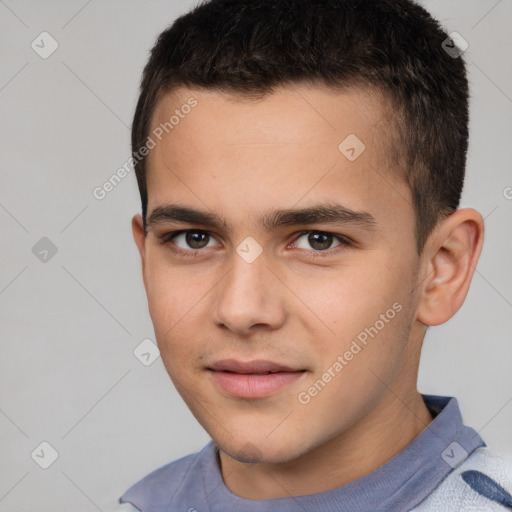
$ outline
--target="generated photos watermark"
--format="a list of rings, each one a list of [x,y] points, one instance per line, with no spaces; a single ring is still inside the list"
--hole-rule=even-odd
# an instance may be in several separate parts
[[[309,388],[298,393],[297,398],[300,404],[306,405],[326,387],[328,383],[340,373],[354,358],[358,354],[368,345],[369,338],[375,338],[396,315],[402,311],[403,307],[399,302],[395,302],[385,313],[380,315],[378,320],[376,320],[372,326],[366,328],[357,335],[352,341],[350,346],[342,355],[338,355],[335,361],[326,370],[319,379],[316,380]]]
[[[161,124],[152,130],[151,135],[148,136],[144,145],[132,154],[132,156],[119,168],[101,185],[94,188],[92,192],[95,199],[99,200],[103,200],[108,194],[114,190],[117,185],[133,171],[136,161],[139,162],[149,154],[149,151],[156,147],[157,141],[161,141],[164,135],[169,133],[198,105],[198,101],[194,97],[190,97],[179,109],[175,109],[174,114],[170,116],[169,120]]]

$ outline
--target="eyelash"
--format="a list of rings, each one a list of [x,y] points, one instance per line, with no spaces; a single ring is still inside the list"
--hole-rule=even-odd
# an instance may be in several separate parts
[[[311,249],[313,250],[299,249],[309,253],[311,258],[327,257],[344,249],[344,248],[353,246],[355,243],[350,239],[348,237],[325,231],[317,230],[308,230],[299,232],[294,242],[306,234],[315,233],[319,233],[325,235],[331,235],[341,243],[332,249],[318,250]],[[213,235],[207,231],[196,229],[189,229],[170,232],[165,234],[160,237],[162,244],[167,246],[170,251],[179,256],[194,258],[200,257],[204,249],[197,249],[183,250],[177,247],[172,241],[175,237],[181,234],[190,232],[195,233],[207,234],[208,236],[213,237]]]

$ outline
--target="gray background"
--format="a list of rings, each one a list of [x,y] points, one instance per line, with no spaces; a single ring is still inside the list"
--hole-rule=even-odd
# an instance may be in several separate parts
[[[133,171],[102,201],[93,198],[93,188],[101,185],[130,157],[129,132],[142,68],[157,35],[177,16],[195,4],[191,1],[43,1],[0,0],[0,144],[0,216],[2,243],[0,276],[1,346],[0,367],[0,511],[109,511],[122,491],[152,469],[202,447],[209,438],[183,404],[167,376],[160,359],[146,367],[132,353],[144,338],[155,339],[142,283],[138,255],[131,236],[130,218],[140,207]],[[467,182],[462,206],[475,206],[486,218],[486,243],[466,303],[458,314],[445,325],[430,329],[424,346],[419,381],[420,392],[457,396],[465,422],[479,431],[487,443],[512,460],[512,242],[511,231],[512,187],[512,85],[511,48],[512,4],[511,0],[433,0],[422,2],[450,31],[457,31],[470,43],[466,53],[472,90],[470,147]],[[43,441],[48,441],[60,455],[47,470],[39,467],[30,454]],[[48,59],[42,59],[30,46],[42,31],[48,31],[60,46]],[[58,250],[43,263],[31,249],[43,237],[49,238]]]

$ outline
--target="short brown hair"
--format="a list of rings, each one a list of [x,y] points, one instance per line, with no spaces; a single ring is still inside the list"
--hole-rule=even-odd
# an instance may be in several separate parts
[[[468,139],[468,85],[463,58],[447,54],[442,44],[449,36],[424,8],[410,0],[210,0],[201,3],[188,13],[180,17],[158,37],[143,72],[139,96],[132,127],[132,153],[138,151],[147,141],[153,112],[162,94],[180,86],[197,87],[258,97],[272,91],[274,87],[289,83],[312,82],[338,88],[359,84],[377,88],[389,98],[395,114],[398,148],[391,157],[400,163],[401,173],[411,189],[416,216],[416,241],[418,253],[439,220],[457,209],[463,187]],[[142,214],[145,227],[147,211],[146,159],[142,158],[134,163],[142,204]]]

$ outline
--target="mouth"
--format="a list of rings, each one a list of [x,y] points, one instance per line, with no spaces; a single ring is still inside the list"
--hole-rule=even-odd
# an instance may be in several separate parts
[[[234,398],[252,399],[265,398],[301,379],[307,370],[306,369],[289,367],[275,362],[261,360],[245,362],[230,359],[215,362],[207,368],[217,387]]]

